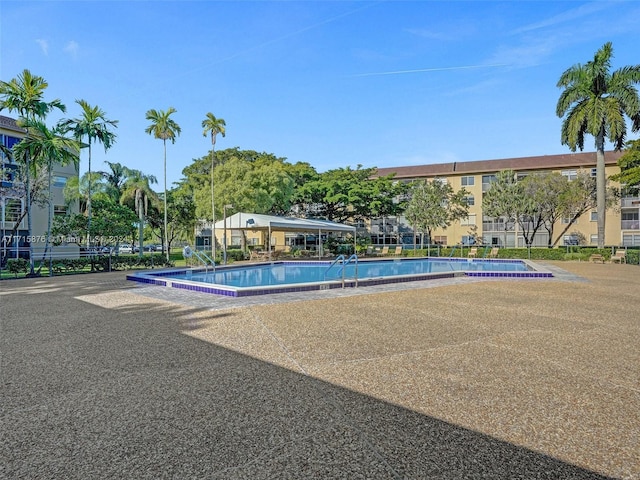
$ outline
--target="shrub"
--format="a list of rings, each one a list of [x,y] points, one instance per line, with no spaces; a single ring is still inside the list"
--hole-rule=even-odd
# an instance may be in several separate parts
[[[229,249],[231,250],[227,250],[227,260],[240,261],[244,260],[245,258],[245,254],[243,250],[239,249]]]
[[[20,258],[16,259],[9,259],[7,263],[7,268],[10,273],[14,274],[17,279],[18,273],[27,273],[29,266],[29,262],[25,259]]]

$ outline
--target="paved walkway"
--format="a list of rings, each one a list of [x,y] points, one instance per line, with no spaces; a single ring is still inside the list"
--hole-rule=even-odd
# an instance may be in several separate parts
[[[0,478],[208,478],[231,479],[292,478],[500,478],[553,479],[640,478],[640,315],[640,270],[637,266],[583,263],[549,264],[559,274],[555,279],[515,281],[457,279],[426,284],[388,285],[364,289],[233,299],[134,284],[117,273],[0,282]]]

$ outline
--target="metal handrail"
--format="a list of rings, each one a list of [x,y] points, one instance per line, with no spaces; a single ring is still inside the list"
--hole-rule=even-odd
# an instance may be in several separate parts
[[[215,262],[203,252],[199,252],[195,250],[193,250],[193,256],[194,256],[201,262],[202,262],[205,267],[205,274],[208,274],[208,270],[209,262],[210,262],[213,268],[213,269],[215,273]]]
[[[346,261],[343,261],[342,268],[342,285],[344,289],[345,277],[345,270],[347,265],[353,260],[354,260],[355,268],[355,285],[357,288],[358,284],[358,259],[357,254],[353,253]]]
[[[337,257],[325,271],[323,275],[323,276],[326,281],[326,276],[329,271],[335,265],[341,260],[344,262],[345,258],[346,257],[342,254]]]

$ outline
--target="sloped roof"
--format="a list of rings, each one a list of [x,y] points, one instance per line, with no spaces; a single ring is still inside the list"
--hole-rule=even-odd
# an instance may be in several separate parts
[[[489,173],[494,173],[508,169],[516,171],[535,170],[550,170],[568,168],[594,168],[596,164],[596,152],[582,152],[564,154],[477,161],[457,162],[412,166],[406,166],[379,168],[374,176],[381,177],[394,174],[396,179],[409,179],[442,176]],[[615,165],[618,159],[624,152],[620,151],[607,151],[605,155],[605,165]]]
[[[356,227],[325,220],[275,216],[260,214],[241,212],[234,214],[226,219],[226,229],[255,230],[265,230],[269,229],[279,231],[302,232],[310,232],[327,231],[355,233]],[[225,221],[221,220],[215,223],[215,229],[225,229]]]

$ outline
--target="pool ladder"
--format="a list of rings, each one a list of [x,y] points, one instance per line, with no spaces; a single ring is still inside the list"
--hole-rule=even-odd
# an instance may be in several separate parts
[[[202,251],[199,252],[195,250],[193,250],[193,256],[195,257],[204,265],[205,269],[205,274],[208,274],[208,270],[209,266],[212,266],[214,274],[215,272],[215,261],[208,256],[207,254]]]
[[[326,282],[327,273],[336,265],[341,265],[341,271],[342,289],[345,285],[345,271],[348,264],[353,262],[355,266],[355,287],[359,286],[358,285],[358,258],[356,254],[352,254],[347,260],[345,256],[342,254],[337,257],[325,271],[324,274],[324,279]]]

